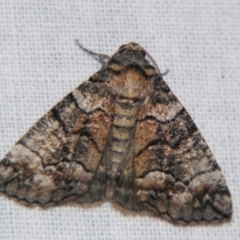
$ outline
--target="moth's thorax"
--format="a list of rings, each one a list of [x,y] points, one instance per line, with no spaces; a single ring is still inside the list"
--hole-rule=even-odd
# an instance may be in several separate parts
[[[151,82],[149,79],[148,79],[136,69],[130,69],[117,74],[112,74],[110,78],[110,83],[115,93],[118,97],[134,100],[144,97],[150,86]]]

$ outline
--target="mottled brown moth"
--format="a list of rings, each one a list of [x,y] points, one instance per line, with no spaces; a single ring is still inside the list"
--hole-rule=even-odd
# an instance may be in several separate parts
[[[26,133],[9,151],[0,162],[0,191],[7,195],[23,201],[45,205],[53,202],[57,203],[72,197],[79,203],[91,203],[108,199],[120,205],[124,208],[135,211],[149,210],[158,215],[164,215],[174,220],[181,220],[185,222],[210,220],[229,218],[232,212],[230,193],[220,169],[211,151],[190,116],[166,84],[156,64],[149,54],[139,45],[135,43],[130,43],[120,47],[118,51],[111,57],[103,55],[96,55],[102,59],[107,59],[99,71],[65,97],[35,124]]]

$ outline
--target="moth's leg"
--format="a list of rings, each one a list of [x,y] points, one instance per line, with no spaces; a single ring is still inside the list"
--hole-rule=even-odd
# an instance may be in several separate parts
[[[91,55],[96,59],[102,64],[106,62],[106,60],[109,60],[110,58],[110,57],[104,54],[99,53],[95,53],[95,52],[88,50],[90,49],[85,48],[81,45],[77,39],[76,38],[75,42],[79,47],[81,49]]]

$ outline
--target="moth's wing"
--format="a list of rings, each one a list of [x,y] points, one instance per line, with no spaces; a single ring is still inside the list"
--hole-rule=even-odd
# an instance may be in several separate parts
[[[88,191],[94,175],[98,168],[105,146],[112,119],[111,115],[113,114],[112,93],[105,83],[99,83],[85,82],[68,95],[55,106],[32,127],[28,131],[10,150],[0,162],[0,191],[17,198],[31,203],[36,202],[42,204],[54,201],[57,202],[65,198],[72,196],[84,196]]]
[[[175,220],[182,220],[187,222],[194,221],[220,219],[230,217],[232,209],[230,193],[220,169],[212,153],[190,116],[162,79],[158,77],[149,96],[140,108],[136,130],[135,141],[135,153],[134,164],[135,178],[134,183],[138,200],[146,206],[156,210],[158,214],[166,214]]]

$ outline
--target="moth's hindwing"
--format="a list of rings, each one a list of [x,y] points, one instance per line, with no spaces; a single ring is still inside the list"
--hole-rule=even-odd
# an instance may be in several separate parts
[[[232,209],[230,193],[220,169],[211,151],[191,118],[182,105],[174,95],[164,81],[155,63],[151,64],[144,56],[149,54],[137,44],[131,43],[121,47],[98,72],[68,95],[55,106],[28,131],[10,150],[0,162],[0,191],[10,196],[32,203],[45,204],[51,202],[59,202],[64,199],[75,195],[80,203],[88,203],[105,199],[111,199],[125,208],[136,211],[143,210],[150,210],[160,215],[165,214],[174,220],[182,220],[186,222],[195,221],[221,219],[230,217]]]

